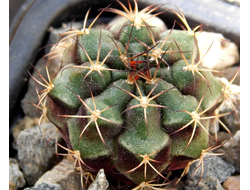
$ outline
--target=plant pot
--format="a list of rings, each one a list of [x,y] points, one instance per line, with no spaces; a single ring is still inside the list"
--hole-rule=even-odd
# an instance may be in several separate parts
[[[47,0],[41,1],[34,1],[28,0],[25,5],[26,10],[22,9],[19,12],[10,29],[10,44],[9,48],[10,54],[10,77],[9,81],[10,85],[9,96],[9,110],[11,123],[9,133],[11,135],[11,128],[19,118],[23,116],[22,110],[20,105],[20,101],[26,92],[28,79],[29,79],[27,70],[31,70],[32,68],[30,64],[34,64],[45,54],[43,48],[48,40],[49,32],[48,28],[52,27],[56,28],[62,25],[61,23],[69,22],[75,19],[74,21],[83,20],[85,14],[89,7],[92,7],[89,19],[94,18],[98,12],[99,8],[105,7],[112,2],[112,7],[120,9],[120,5],[114,1],[106,1],[102,2],[94,1],[93,2],[80,0],[68,1],[65,0],[60,2],[56,0],[52,2]],[[223,28],[220,20],[212,16],[208,18],[203,14],[211,9],[214,10],[215,4],[195,4],[195,1],[189,1],[188,3],[189,7],[184,7],[188,4],[181,4],[181,1],[175,1],[175,4],[165,5],[167,7],[176,9],[174,5],[179,8],[186,17],[191,27],[194,27],[202,23],[211,23],[202,28],[207,31],[215,31],[221,33],[239,46],[239,37],[235,31],[236,26],[231,30],[229,30],[232,24],[228,27]],[[171,28],[175,20],[178,20],[176,15],[169,11],[159,16],[165,21],[168,28]],[[106,23],[112,19],[115,15],[114,14],[105,12],[100,18],[102,22]],[[139,10],[157,2],[147,1],[139,1]],[[198,11],[202,8],[195,9],[195,5],[204,6],[202,11]],[[195,14],[191,14],[190,10],[200,13],[198,16]],[[220,2],[222,6],[232,6]],[[10,151],[10,156],[15,156],[13,152]],[[42,12],[39,15],[39,10],[47,10]],[[176,28],[181,28],[180,25],[176,24]],[[58,7],[54,10],[50,7]],[[126,0],[121,3],[127,4]],[[10,149],[12,149],[11,144],[11,139],[10,142]],[[221,7],[216,10],[216,11],[220,11]],[[164,11],[162,7],[159,11]],[[233,18],[237,20],[237,16]],[[30,141],[28,143],[30,146]]]

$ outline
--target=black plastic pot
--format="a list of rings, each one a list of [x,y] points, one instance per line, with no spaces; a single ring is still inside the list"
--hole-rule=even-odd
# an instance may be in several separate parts
[[[47,44],[46,43],[49,34],[48,29],[50,26],[55,27],[60,27],[62,22],[69,22],[73,20],[80,20],[84,19],[85,14],[89,7],[91,7],[91,15],[96,16],[100,7],[101,9],[112,3],[112,7],[121,9],[120,5],[114,0],[31,0],[27,0],[14,19],[10,27],[9,66],[9,102],[10,124],[11,126],[15,120],[15,119],[21,111],[20,103],[21,99],[24,95],[29,77],[27,70],[31,69],[30,63],[34,64],[43,55],[43,51],[38,51]],[[173,8],[177,7],[182,11],[191,27],[193,27],[201,24],[207,24],[202,28],[205,30],[219,32],[223,34],[227,38],[236,43],[239,48],[240,42],[240,8],[234,5],[218,1],[183,0],[138,0],[138,4],[140,9],[152,4],[163,3],[167,4],[163,7]],[[167,25],[171,28],[174,20],[179,19],[170,11],[169,11],[159,16],[165,21]],[[107,13],[102,14],[107,17],[111,17],[115,14]],[[127,0],[119,0],[123,3],[127,5]],[[165,10],[162,7],[159,11]]]

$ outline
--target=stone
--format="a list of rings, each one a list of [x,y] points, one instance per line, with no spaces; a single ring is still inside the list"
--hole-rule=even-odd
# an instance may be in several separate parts
[[[81,190],[81,180],[80,178],[81,176],[75,172],[74,167],[74,162],[75,161],[64,158],[62,161],[50,170],[43,174],[35,184],[34,188],[35,187],[37,187],[43,183],[56,184],[60,186],[62,190]]]
[[[64,33],[70,29],[71,28],[73,28],[77,30],[81,30],[83,26],[82,22],[70,22],[66,23],[62,23],[61,27],[57,28],[51,28],[49,32],[50,32],[50,34],[49,39],[47,43],[49,45],[45,48],[45,52],[47,55],[51,49],[51,45],[53,45],[57,43],[60,38],[60,35]]]
[[[210,69],[219,70],[226,68],[235,64],[239,62],[239,54],[238,47],[232,42],[231,42],[224,38],[222,34],[211,32],[202,31],[202,32],[196,34],[199,49],[201,58],[205,55],[204,59],[202,61],[204,65]],[[209,48],[212,43],[212,45],[210,49]]]
[[[100,169],[96,177],[94,182],[89,186],[88,190],[106,190],[108,188],[109,184],[109,182],[107,180],[103,169]]]
[[[225,161],[231,164],[235,167],[236,171],[236,172],[240,173],[240,130],[234,135],[235,136],[228,141],[228,142],[224,144],[222,148],[225,153],[222,157]]]
[[[57,184],[43,183],[41,184],[40,184],[36,187],[26,188],[23,190],[62,190],[61,186]]]
[[[16,159],[12,158],[9,158],[9,190],[16,190],[23,187],[26,183],[25,179],[24,178],[23,174],[20,170],[19,165]]]
[[[54,124],[48,124],[44,126],[47,132],[45,136],[41,133],[41,129],[37,126],[33,128],[26,129],[20,133],[17,140],[18,154],[18,159],[19,163],[24,175],[27,182],[30,186],[34,185],[38,178],[47,170],[53,165],[53,158],[55,155],[55,143],[56,137],[53,137],[54,130],[48,130],[51,129],[55,129]],[[47,137],[51,135],[51,139]]]
[[[218,156],[205,156],[203,162],[203,173],[201,173],[201,166],[197,169],[199,161],[194,162],[190,167],[187,176],[188,174],[188,178],[190,178],[194,181],[199,181],[201,176],[202,176],[202,179],[205,179],[211,176],[212,176],[217,179],[218,179],[219,183],[221,183],[225,181],[229,176],[235,172],[235,170],[234,166],[226,162],[221,158]]]
[[[219,180],[212,176],[209,176],[205,178],[202,178],[200,182],[199,181],[199,184],[197,180],[188,180],[187,184],[186,185],[185,187],[184,185],[184,190],[224,190],[222,186],[219,181]],[[198,186],[197,184],[198,183]]]
[[[48,63],[50,67],[50,72],[51,70],[52,75],[59,72],[61,67],[61,63],[62,53],[65,49],[67,47],[71,44],[69,41],[75,41],[71,38],[70,38],[67,40],[58,43],[61,39],[67,36],[67,35],[60,36],[64,33],[70,30],[70,28],[73,28],[77,30],[81,30],[82,28],[82,22],[70,22],[68,23],[62,23],[62,26],[58,28],[53,28],[50,30],[50,34],[49,39],[45,48],[45,53],[48,59]],[[49,53],[53,53],[51,54],[49,56]]]
[[[216,144],[216,143],[218,144],[222,144],[226,141],[227,141],[231,138],[233,137],[227,132],[223,131],[219,131],[217,134],[217,142],[216,139],[210,138],[209,139],[209,146],[212,146]],[[224,152],[221,148],[221,147],[215,150],[214,151],[214,152],[219,153],[224,153]]]
[[[36,126],[38,123],[38,121],[31,118],[27,116],[26,116],[20,120],[19,121],[12,129],[12,131],[13,139],[14,139],[12,143],[12,147],[15,149],[17,149],[17,145],[16,142],[19,135],[21,131],[26,130],[24,129],[29,129]]]
[[[224,189],[227,190],[240,190],[240,175],[236,175],[238,176],[230,176],[223,184]]]

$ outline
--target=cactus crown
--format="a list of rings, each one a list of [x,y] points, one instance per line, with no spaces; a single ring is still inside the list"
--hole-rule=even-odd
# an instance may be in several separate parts
[[[213,138],[208,131],[211,121],[223,115],[218,114],[218,109],[225,100],[224,92],[230,93],[219,80],[213,76],[212,71],[202,66],[202,60],[199,56],[199,49],[197,45],[195,34],[199,26],[191,30],[183,14],[173,11],[180,18],[187,30],[166,29],[164,22],[157,16],[163,13],[150,14],[163,6],[162,4],[149,6],[139,11],[136,1],[134,0],[134,10],[129,2],[127,7],[118,0],[124,11],[107,7],[103,8],[87,29],[86,24],[90,9],[87,11],[82,30],[71,29],[62,34],[61,38],[48,55],[49,60],[59,58],[61,70],[53,80],[44,80],[45,84],[38,82],[46,88],[40,93],[38,107],[46,99],[46,115],[53,124],[57,127],[68,146],[65,150],[74,155],[82,176],[86,171],[97,173],[99,169],[103,168],[107,174],[132,185],[138,185],[137,189],[145,187],[159,186],[152,183],[154,179],[161,178],[166,179],[164,173],[185,168],[183,175],[192,162],[202,156],[207,148],[209,137]],[[119,14],[106,28],[99,29],[94,27],[94,23],[104,11]]]

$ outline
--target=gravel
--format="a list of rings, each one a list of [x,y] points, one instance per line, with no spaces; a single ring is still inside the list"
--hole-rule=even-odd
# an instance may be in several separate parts
[[[13,158],[9,158],[9,190],[17,190],[18,188],[22,188],[25,184],[26,182],[24,178],[23,174],[20,170],[19,165],[17,160]]]
[[[36,127],[28,129],[26,129],[20,133],[17,140],[18,156],[18,161],[23,172],[24,176],[26,180],[29,185],[34,185],[35,183],[44,172],[50,168],[53,163],[53,161],[55,154],[55,143],[51,140],[49,140],[46,136],[44,137],[41,132],[39,127],[37,125]],[[52,124],[47,124],[45,127],[46,130],[55,128]],[[52,134],[54,130],[50,130],[47,134]]]

